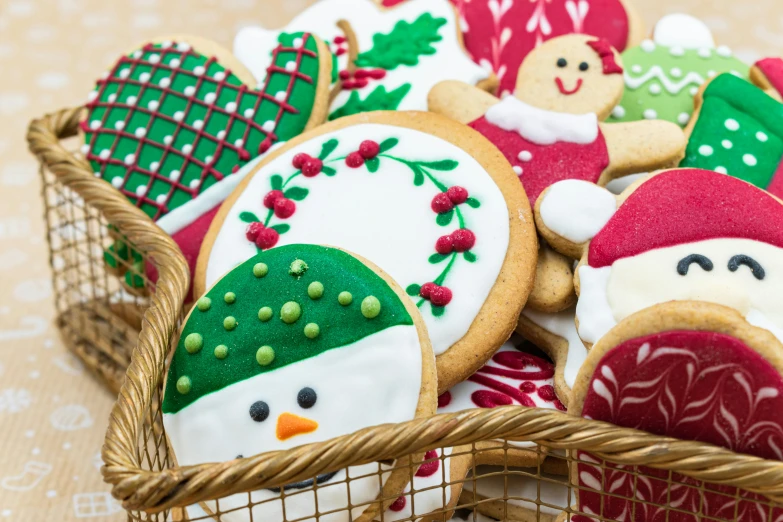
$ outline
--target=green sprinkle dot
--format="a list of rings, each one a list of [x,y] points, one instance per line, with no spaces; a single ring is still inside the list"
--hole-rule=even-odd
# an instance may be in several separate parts
[[[298,278],[302,276],[307,271],[309,267],[304,261],[300,259],[295,259],[291,264],[289,270],[289,274]]]
[[[308,287],[308,294],[310,298],[316,300],[322,297],[324,292],[324,285],[320,282],[316,281],[311,283]]]
[[[262,346],[257,350],[256,355],[256,360],[259,365],[263,366],[267,366],[272,363],[275,357],[274,349],[270,346]]]
[[[235,293],[231,292],[227,292],[224,296],[224,300],[227,304],[231,304],[235,302],[236,301],[236,297]]]
[[[221,359],[221,360],[226,358],[228,354],[228,347],[225,345],[219,345],[215,347],[214,351],[214,355],[217,359]]]
[[[224,328],[229,331],[234,329],[237,325],[237,320],[232,316],[228,316],[224,319],[223,324]]]
[[[187,376],[182,376],[177,380],[176,387],[177,391],[181,394],[187,394],[191,390],[192,384],[191,379]]]
[[[368,296],[362,301],[361,306],[361,311],[363,316],[368,319],[372,319],[378,316],[381,310],[381,305],[379,301],[376,297],[372,296]]]
[[[211,299],[205,296],[202,296],[197,302],[197,307],[199,311],[204,312],[209,310],[211,306]]]
[[[320,332],[320,327],[315,323],[308,323],[304,328],[304,333],[306,337],[310,339],[314,339],[319,336]]]
[[[264,263],[256,263],[253,267],[253,273],[255,277],[260,278],[261,278],[267,275],[268,271],[268,266]]]
[[[350,292],[344,291],[338,295],[338,302],[343,306],[347,306],[351,304],[353,299],[352,295]]]
[[[295,322],[300,318],[301,314],[301,308],[299,304],[293,301],[289,301],[282,306],[280,314],[282,321],[287,324],[291,324]]]
[[[185,348],[188,353],[193,354],[197,352],[202,349],[203,343],[203,339],[201,335],[197,333],[191,333],[185,338],[184,343]]]
[[[269,321],[272,317],[273,316],[273,312],[271,308],[269,307],[262,307],[258,312],[258,316],[259,320],[265,322]]]

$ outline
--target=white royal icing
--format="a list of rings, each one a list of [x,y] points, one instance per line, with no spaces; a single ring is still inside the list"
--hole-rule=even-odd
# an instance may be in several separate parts
[[[522,312],[524,316],[541,328],[565,340],[568,344],[564,374],[564,380],[569,388],[573,388],[578,373],[587,356],[587,350],[577,331],[575,321],[575,306],[557,313],[545,313],[527,309]]]
[[[273,450],[282,450],[351,433],[362,428],[379,424],[403,422],[415,418],[421,383],[422,361],[418,333],[415,325],[402,325],[385,329],[349,345],[246,379],[204,396],[177,413],[163,415],[163,421],[179,465],[226,461],[241,455],[246,457]],[[347,490],[344,469],[318,487],[318,509],[322,512],[348,506]],[[283,411],[306,417],[319,423],[317,430],[281,441],[276,438],[276,420]],[[286,491],[285,517],[293,519],[315,515],[315,497],[311,488]],[[351,480],[350,497],[354,505],[373,500],[380,490],[377,475]],[[249,520],[249,509],[225,512],[248,504],[248,494],[239,494],[219,500],[223,520],[234,522]],[[253,516],[255,520],[283,520],[282,500],[254,505]],[[256,422],[248,414],[250,404],[261,399],[269,404],[270,414],[266,421]],[[311,386],[319,396],[314,406],[304,411],[297,403],[298,390]],[[348,468],[352,477],[378,472],[377,463]],[[258,490],[251,493],[253,502],[278,498],[281,494],[268,490]],[[348,510],[331,515],[329,521],[348,520]],[[367,368],[383,368],[380,372],[367,372]],[[364,507],[354,509],[353,517],[361,513]],[[214,511],[215,502],[207,502],[208,507]]]
[[[579,321],[578,334],[585,342],[594,343],[614,326],[617,322],[614,317],[608,301],[606,289],[611,271],[611,267],[595,268],[583,264],[578,269],[580,292],[576,307],[576,317]]]
[[[329,157],[343,157],[356,150],[363,140],[371,139],[379,143],[390,137],[398,137],[399,143],[388,153],[398,157],[425,161],[458,160],[458,168],[447,172],[431,171],[447,184],[465,187],[470,196],[480,200],[480,207],[475,209],[461,205],[466,227],[475,234],[476,242],[471,251],[478,259],[472,264],[461,258],[453,264],[444,285],[452,290],[454,296],[441,317],[434,317],[427,302],[420,307],[436,354],[442,353],[463,337],[470,327],[495,283],[506,256],[509,240],[508,210],[503,195],[491,177],[473,157],[454,145],[429,134],[407,128],[378,124],[362,124],[317,136],[273,160],[255,173],[228,213],[210,251],[206,272],[206,288],[228,271],[257,253],[256,246],[245,238],[246,224],[239,219],[240,212],[249,211],[264,217],[268,211],[263,205],[263,197],[271,189],[270,176],[294,171],[292,157],[302,151],[317,157],[323,143],[332,138],[339,139],[339,145]],[[449,226],[439,226],[431,206],[432,198],[441,191],[428,181],[416,188],[413,183],[413,174],[407,166],[389,158],[382,158],[378,172],[369,173],[365,167],[354,169],[347,166],[343,160],[327,164],[337,170],[334,176],[297,177],[294,184],[310,191],[306,199],[297,203],[293,217],[275,222],[289,224],[291,230],[281,235],[278,244],[311,243],[338,246],[372,260],[388,273],[404,288],[413,283],[420,284],[434,280],[445,267],[443,263],[431,264],[427,260],[435,252],[436,239],[459,228],[455,219]]]
[[[569,496],[569,488],[566,482],[567,478],[542,474],[546,478],[561,482],[557,483],[536,479],[537,470],[533,468],[529,469],[522,468],[518,470],[534,476],[529,476],[514,474],[512,470],[504,471],[504,467],[494,466],[481,466],[476,470],[478,478],[475,483],[476,494],[482,498],[502,500],[508,497],[508,504],[518,507],[531,510],[534,514],[539,506],[541,514],[558,515],[568,506]],[[474,481],[467,480],[464,486],[465,490],[470,492],[474,491]],[[491,473],[497,473],[497,475],[482,477]],[[541,504],[537,504],[536,500],[540,500]]]
[[[703,76],[694,71],[690,71],[683,77],[676,81],[671,79],[666,73],[660,65],[654,65],[640,76],[634,77],[626,72],[624,76],[626,86],[630,89],[634,91],[652,79],[657,79],[666,91],[673,95],[677,94],[687,87],[692,86],[699,86],[703,84],[705,80]],[[655,83],[651,88],[657,86]]]
[[[565,142],[579,144],[591,144],[597,139],[599,131],[597,115],[592,113],[578,115],[545,110],[528,104],[512,96],[507,96],[490,108],[485,115],[488,122],[504,130],[517,132],[522,138],[539,145],[549,145],[559,142]]]
[[[373,48],[373,36],[377,33],[388,34],[400,20],[412,22],[425,13],[430,13],[433,17],[446,19],[446,23],[439,28],[438,33],[443,38],[431,44],[437,51],[431,55],[420,55],[416,66],[400,65],[391,70],[387,70],[385,78],[370,81],[367,87],[358,90],[362,100],[377,87],[383,85],[388,92],[408,83],[411,89],[398,106],[398,110],[427,110],[427,96],[431,88],[437,83],[444,80],[456,80],[471,84],[475,84],[488,78],[490,73],[472,61],[461,46],[457,18],[453,6],[446,0],[417,0],[386,9],[378,6],[376,2],[365,0],[321,0],[303,12],[282,29],[272,31],[257,27],[248,27],[239,31],[234,42],[234,53],[251,71],[260,83],[266,75],[267,57],[276,44],[279,32],[311,32],[325,40],[330,41],[344,33],[337,27],[337,21],[346,20],[350,23],[358,41],[359,53]],[[340,92],[331,105],[331,112],[345,105],[352,91],[346,90]],[[345,68],[345,59],[341,61],[341,70]]]
[[[577,180],[562,180],[550,186],[543,196],[539,209],[540,216],[546,226],[556,234],[576,244],[582,243],[589,240],[597,234],[614,214],[617,207],[614,195],[605,189],[587,181]]]
[[[442,486],[451,483],[450,466],[451,459],[447,457],[452,454],[453,448],[448,447],[443,450],[439,449],[435,450],[439,459],[444,453],[446,457],[439,461],[440,466],[434,474],[426,477],[414,475],[412,482],[415,491],[412,502],[410,497],[411,486],[410,482],[404,490],[405,506],[399,512],[388,508],[381,518],[385,522],[393,522],[404,519],[408,519],[414,516],[413,509],[418,517],[444,508],[451,501],[451,486]],[[455,477],[454,480],[459,480],[465,477]],[[375,520],[382,520],[379,515]]]
[[[669,47],[680,47],[686,49],[711,49],[715,47],[715,43],[710,30],[704,22],[690,15],[679,13],[663,16],[656,24],[653,33],[653,39],[656,44]]]

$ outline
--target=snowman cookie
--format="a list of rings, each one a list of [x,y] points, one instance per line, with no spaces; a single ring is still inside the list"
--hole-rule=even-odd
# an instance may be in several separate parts
[[[451,0],[459,13],[466,47],[475,61],[496,74],[500,81],[500,95],[514,91],[518,69],[526,56],[545,41],[555,37],[573,33],[582,33],[606,39],[614,47],[620,51],[639,42],[644,36],[643,21],[629,0],[556,0],[552,1],[474,0]]]
[[[659,303],[675,300],[698,300],[718,303],[735,308],[753,325],[769,330],[783,340],[783,296],[773,290],[783,284],[783,206],[778,199],[746,182],[716,172],[696,169],[675,169],[658,173],[630,187],[618,197],[593,184],[575,180],[560,182],[547,189],[536,204],[536,220],[542,234],[553,247],[574,258],[581,258],[575,280],[578,296],[576,315],[579,336],[588,345],[595,343],[620,321],[636,312]]]
[[[781,460],[783,441],[783,344],[768,331],[751,326],[737,311],[719,305],[701,302],[671,302],[648,308],[625,319],[594,345],[578,377],[568,413],[674,438],[704,442],[766,459]],[[658,521],[665,506],[676,506],[683,520],[697,520],[697,514],[715,520],[764,521],[781,515],[782,510],[774,509],[771,515],[768,499],[728,486],[706,486],[695,480],[688,481],[688,486],[671,486],[669,472],[647,468],[619,466],[582,451],[576,451],[577,464],[572,466],[572,482],[580,487],[576,491],[579,511],[621,521],[625,513],[636,512],[635,520]],[[612,484],[611,495],[602,495],[600,484]],[[637,472],[643,473],[647,478],[637,480]]]
[[[180,247],[192,271],[205,233],[220,204],[247,172],[247,168],[273,147],[324,121],[327,113],[332,57],[328,49],[317,37],[307,33],[279,34],[269,53],[263,57],[263,73],[257,81],[237,59],[214,43],[192,36],[181,35],[170,39],[156,39],[121,57],[96,85],[85,107],[82,129],[84,141],[82,152],[97,176],[108,182],[157,223]],[[140,256],[118,238],[107,253],[106,260],[116,267],[130,264],[134,267],[126,275],[126,283],[132,287],[144,286],[144,267]]]
[[[660,119],[676,123],[684,127],[689,121],[694,108],[693,100],[703,82],[719,74],[728,72],[747,81],[749,70],[748,66],[733,56],[731,50],[725,46],[716,46],[709,28],[700,20],[686,14],[672,14],[664,17],[656,24],[652,39],[645,40],[638,46],[629,49],[621,54],[624,65],[625,91],[622,99],[609,117],[607,122],[623,122],[647,119]]]
[[[407,1],[393,7],[382,7],[372,0],[320,0],[295,18],[282,30],[286,32],[310,31],[331,42],[339,64],[339,78],[330,107],[330,119],[376,110],[425,110],[428,90],[439,81],[450,79],[463,81],[492,91],[498,83],[490,73],[472,61],[462,46],[458,18],[448,0],[425,0]],[[248,26],[238,32],[234,44],[234,52],[257,77],[264,74],[264,59],[274,46],[279,31]]]
[[[397,423],[436,413],[436,383],[434,359],[420,314],[401,289],[382,270],[342,250],[314,245],[291,245],[262,252],[231,270],[198,300],[184,323],[168,374],[162,408],[163,420],[171,447],[179,465],[225,461],[325,440],[385,422]],[[312,480],[286,486],[286,502],[264,502],[253,507],[253,518],[264,520],[313,516],[316,508]],[[350,496],[352,505],[401,494],[410,477],[410,469],[402,468],[383,475],[382,492],[376,474],[350,482]],[[317,509],[322,512],[347,507],[346,470],[317,477],[318,489]],[[242,494],[219,500],[223,519],[234,521],[248,520],[249,510],[226,511],[247,504],[248,495]],[[251,492],[253,503],[280,497],[280,488]],[[378,464],[351,467],[351,477],[374,473]],[[201,506],[214,513],[215,502],[205,502]],[[358,518],[366,505],[351,513]],[[369,512],[376,512],[379,506],[373,502]]]
[[[507,162],[490,143],[472,130],[439,115],[411,112],[374,112],[347,117],[322,126],[281,148],[259,165],[228,198],[212,224],[199,259],[194,283],[198,292],[214,283],[222,274],[259,251],[290,243],[324,243],[347,249],[373,260],[401,284],[423,315],[438,360],[439,390],[443,391],[475,372],[510,336],[532,286],[537,252],[535,227],[525,194]]]

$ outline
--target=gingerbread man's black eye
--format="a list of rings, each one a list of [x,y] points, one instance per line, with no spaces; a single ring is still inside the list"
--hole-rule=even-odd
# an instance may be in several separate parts
[[[581,64],[580,62],[579,69],[581,71],[587,71],[589,67],[589,64],[586,62],[582,62]]]
[[[694,263],[698,264],[704,271],[711,271],[713,268],[713,263],[705,256],[697,254],[692,254],[680,260],[677,266],[677,272],[683,276],[687,275],[690,265]]]
[[[765,276],[765,272],[763,268],[759,263],[749,256],[745,255],[735,255],[729,260],[728,267],[731,272],[736,272],[742,264],[749,267],[754,277],[758,280],[763,280]]]
[[[251,406],[249,410],[249,414],[252,419],[257,422],[261,422],[267,419],[270,412],[269,407],[267,403],[263,401],[255,401]]]
[[[306,387],[301,389],[298,393],[297,397],[297,401],[300,407],[306,409],[310,408],[316,404],[317,396],[316,391],[309,387]]]
[[[566,59],[564,58],[559,58],[556,63],[558,67],[562,68],[566,67],[568,63]]]

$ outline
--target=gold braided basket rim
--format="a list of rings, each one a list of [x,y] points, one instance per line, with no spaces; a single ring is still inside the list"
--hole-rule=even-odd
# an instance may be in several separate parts
[[[767,496],[773,502],[783,502],[783,462],[765,460],[708,444],[665,437],[552,411],[515,406],[470,410],[400,423],[376,426],[330,440],[225,462],[183,466],[156,471],[142,469],[138,450],[141,428],[163,377],[165,360],[187,293],[190,278],[187,263],[174,242],[141,211],[107,183],[95,177],[86,161],[65,150],[59,140],[76,134],[81,108],[64,109],[32,121],[26,134],[30,149],[57,178],[59,182],[78,193],[87,203],[97,209],[140,250],[146,253],[160,274],[148,309],[144,313],[141,331],[116,402],[112,409],[102,451],[104,480],[113,486],[112,493],[126,509],[153,513],[263,488],[277,487],[355,465],[393,459],[413,453],[504,438],[530,441],[558,449],[585,451],[618,464],[647,466],[673,472],[705,482],[734,486]]]

